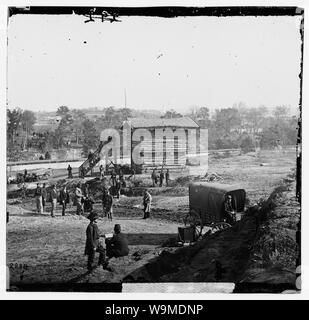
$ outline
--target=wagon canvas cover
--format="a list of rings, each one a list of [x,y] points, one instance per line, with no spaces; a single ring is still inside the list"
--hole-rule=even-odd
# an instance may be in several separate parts
[[[245,190],[240,188],[239,186],[234,186],[221,184],[211,183],[194,183],[189,185],[189,200],[190,210],[194,210],[198,213],[201,214],[202,222],[207,224],[213,222],[218,222],[223,221],[224,217],[224,203],[226,195],[230,194],[233,198],[233,204],[235,209],[239,212],[244,210],[245,198]]]

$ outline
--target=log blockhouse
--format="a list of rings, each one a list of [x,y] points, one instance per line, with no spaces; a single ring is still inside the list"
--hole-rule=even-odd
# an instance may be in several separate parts
[[[191,157],[196,157],[200,152],[199,144],[200,136],[200,130],[199,126],[195,121],[188,117],[182,117],[180,118],[155,118],[151,119],[139,118],[128,118],[123,124],[122,129],[128,133],[128,137],[130,148],[131,166],[134,162],[134,152],[138,151],[142,160],[142,169],[163,166],[167,168],[174,169],[184,167],[188,162]]]

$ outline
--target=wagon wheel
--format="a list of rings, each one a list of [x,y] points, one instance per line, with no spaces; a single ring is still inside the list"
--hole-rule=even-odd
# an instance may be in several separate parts
[[[214,223],[210,226],[212,227],[212,232],[220,231],[228,228],[232,226],[231,225],[225,222],[216,222],[218,223]]]
[[[189,225],[194,228],[195,232],[195,239],[197,240],[202,234],[203,225],[201,217],[201,215],[196,212],[197,211],[191,210],[186,216],[184,219],[184,222],[185,226]]]

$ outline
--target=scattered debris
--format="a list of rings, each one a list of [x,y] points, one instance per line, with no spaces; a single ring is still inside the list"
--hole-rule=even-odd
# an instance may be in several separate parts
[[[224,180],[222,176],[221,176],[217,173],[216,172],[212,173],[207,172],[205,176],[200,180],[202,181],[211,182],[218,181],[222,181]]]

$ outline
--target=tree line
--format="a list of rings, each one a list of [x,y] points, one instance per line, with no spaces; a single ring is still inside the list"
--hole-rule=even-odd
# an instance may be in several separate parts
[[[83,154],[86,155],[97,147],[101,130],[105,128],[119,128],[125,120],[131,117],[157,117],[159,114],[147,110],[139,111],[133,109],[112,107],[104,108],[100,116],[94,117],[87,116],[87,110],[70,109],[66,106],[60,106],[57,110],[56,126],[44,130],[33,127],[37,120],[34,112],[17,108],[7,111],[7,133],[8,157],[14,158],[21,150],[36,149],[42,153],[48,153],[53,149],[79,147],[83,149]],[[216,109],[212,116],[208,107],[191,107],[188,113],[180,113],[172,109],[161,114],[161,118],[176,118],[186,116],[190,117],[198,123],[200,127],[208,129],[209,143],[209,149],[241,148],[245,151],[250,151],[258,146],[262,148],[273,148],[279,146],[296,145],[298,120],[297,116],[290,115],[290,109],[286,106],[278,106],[272,110],[264,106],[251,108],[242,103],[238,103],[229,108]]]
[[[287,106],[277,106],[272,110],[264,106],[256,107],[249,107],[242,103],[238,103],[229,108],[216,109],[211,117],[209,108],[205,107],[191,107],[190,111],[184,115],[190,117],[198,123],[200,127],[208,129],[208,143],[209,149],[218,149],[241,148],[244,152],[253,150],[257,147],[264,148],[272,148],[280,146],[296,145],[298,130],[298,118],[294,115],[290,115],[290,108]],[[174,110],[168,110],[161,118],[175,118],[184,116]]]

